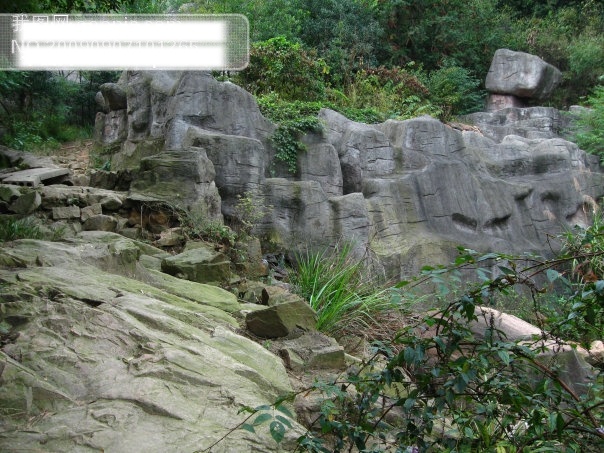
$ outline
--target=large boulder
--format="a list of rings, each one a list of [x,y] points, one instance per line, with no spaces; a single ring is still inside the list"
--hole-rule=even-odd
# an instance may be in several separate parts
[[[249,331],[258,337],[265,338],[298,337],[302,335],[306,332],[312,332],[316,330],[316,325],[317,319],[316,314],[307,302],[298,296],[279,289],[273,289],[265,288],[263,291],[263,298],[269,305],[265,308],[252,311],[246,314],[246,325]]]
[[[486,80],[485,86],[488,91],[492,93],[512,95],[522,98],[546,99],[561,81],[562,75],[558,69],[536,56],[522,52],[518,52],[507,49],[500,49],[495,52]]]

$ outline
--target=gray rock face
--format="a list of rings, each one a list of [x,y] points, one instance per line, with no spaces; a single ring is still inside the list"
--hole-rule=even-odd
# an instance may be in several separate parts
[[[561,232],[565,227],[589,222],[591,207],[604,193],[604,178],[595,160],[558,135],[565,125],[564,116],[556,109],[541,107],[509,107],[492,112],[469,115],[462,120],[475,126],[458,130],[429,117],[371,125],[354,122],[329,109],[319,112],[325,126],[322,134],[310,134],[302,139],[308,149],[299,156],[297,176],[286,173],[275,160],[269,137],[276,127],[263,118],[251,95],[232,84],[217,82],[205,73],[131,73],[122,80],[128,87],[128,138],[113,160],[140,166],[139,176],[132,185],[130,197],[154,197],[200,207],[211,204],[215,217],[234,216],[237,196],[251,191],[273,207],[253,230],[271,247],[326,246],[343,239],[353,242],[360,257],[369,245],[389,277],[399,278],[414,274],[424,265],[450,262],[456,255],[457,244],[487,251],[552,253],[546,236]],[[537,81],[532,90],[505,94],[512,96],[543,96],[557,73],[531,56],[513,55],[518,61],[518,69]],[[507,51],[497,53],[495,60],[511,58]],[[152,145],[156,146],[153,157],[142,158]]]
[[[11,329],[10,341],[4,335],[0,353],[0,405],[3,411],[0,435],[0,451],[123,452],[188,452],[206,450],[245,417],[237,412],[242,405],[254,407],[271,403],[292,389],[281,360],[258,344],[235,333],[238,324],[231,314],[240,310],[235,296],[218,288],[182,280],[143,267],[142,257],[162,252],[148,245],[111,233],[85,232],[68,244],[28,240],[15,241],[0,248],[0,297],[3,309],[3,327]],[[260,428],[255,435],[238,429],[229,434],[228,440],[211,449],[217,452],[264,452],[293,451],[296,439],[304,430],[292,419],[292,427],[280,447]],[[19,263],[19,268],[7,267],[9,262]]]
[[[104,105],[111,111],[123,110],[127,108],[127,97],[126,93],[121,86],[115,83],[104,83],[99,87],[104,101]]]
[[[485,86],[488,91],[492,93],[511,95],[523,98],[543,99],[548,97],[555,88],[561,82],[562,74],[558,69],[536,56],[521,52],[517,52],[506,49],[500,49],[495,52],[486,80]]]

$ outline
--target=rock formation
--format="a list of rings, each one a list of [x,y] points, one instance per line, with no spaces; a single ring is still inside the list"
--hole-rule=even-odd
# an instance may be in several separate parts
[[[553,91],[562,80],[562,74],[558,69],[536,56],[521,52],[517,52],[506,49],[500,49],[495,52],[485,83],[485,87],[490,94],[487,103],[487,111],[493,111],[509,107],[524,107],[527,99],[543,100],[550,96]]]
[[[209,217],[233,216],[237,196],[253,191],[274,208],[254,230],[264,239],[264,245],[291,249],[301,245],[327,245],[343,238],[357,243],[359,254],[368,245],[378,257],[388,276],[396,278],[414,273],[425,263],[449,262],[458,244],[485,250],[549,253],[548,237],[576,224],[585,224],[595,203],[604,193],[604,179],[595,160],[558,135],[563,125],[562,114],[553,108],[507,108],[495,112],[470,115],[463,120],[476,126],[457,129],[427,116],[404,121],[391,120],[375,125],[358,124],[331,110],[320,111],[325,132],[305,136],[306,151],[299,156],[297,175],[293,176],[275,159],[269,135],[277,128],[262,116],[252,96],[230,82],[219,82],[204,73],[127,73],[120,82],[128,96],[126,109],[99,114],[97,121],[100,142],[120,147],[112,158],[112,169],[138,171],[128,195],[131,200],[164,200],[202,211]],[[557,72],[537,58],[503,50],[496,54],[488,84],[491,88],[521,96],[545,96],[555,84]],[[516,85],[512,88],[502,85],[495,75],[512,69],[501,69],[502,61],[517,65]],[[125,137],[125,142],[113,142],[111,137]],[[115,124],[112,118],[119,113],[121,120]]]
[[[113,173],[96,173],[90,180],[124,190],[117,192],[95,187],[50,185],[51,177],[32,186],[0,185],[0,213],[10,219],[31,214],[49,220],[51,230],[64,230],[63,242],[26,239],[3,244],[0,250],[0,451],[192,452],[207,449],[243,420],[242,406],[268,405],[292,389],[285,367],[301,375],[315,369],[341,370],[347,362],[342,346],[313,330],[315,315],[306,302],[282,289],[251,281],[239,283],[238,296],[206,283],[231,279],[230,264],[220,251],[194,244],[175,256],[136,239],[143,229],[159,236],[156,245],[183,246],[182,231],[164,211],[145,208],[169,204],[194,212],[201,220],[218,221],[237,215],[237,196],[252,192],[272,207],[254,231],[279,253],[300,246],[330,245],[341,238],[355,242],[359,255],[369,246],[390,278],[413,274],[423,265],[451,261],[459,244],[482,250],[548,253],[548,235],[575,224],[586,224],[596,201],[604,194],[604,178],[597,161],[557,134],[565,122],[559,111],[549,108],[511,108],[466,116],[466,124],[447,125],[429,117],[371,125],[354,122],[331,110],[320,111],[324,132],[303,137],[307,149],[299,158],[296,176],[275,160],[270,138],[276,127],[262,116],[252,96],[229,82],[222,83],[203,73],[130,72],[116,84],[105,84],[97,98],[101,107],[96,126],[98,145],[111,155]],[[292,451],[303,428],[293,420],[280,446],[259,426],[256,434],[237,429],[211,450],[217,452]],[[541,332],[498,313],[493,319],[510,336]],[[0,166],[33,166],[29,156],[0,149]],[[300,419],[314,420],[320,403],[301,400],[296,405]],[[587,378],[591,369],[572,355],[577,373],[568,376],[572,384]],[[264,341],[266,348],[238,333],[243,327]],[[485,316],[472,327],[478,335],[491,322]],[[261,257],[260,247],[250,241],[248,254]],[[255,263],[259,274],[266,271],[265,263]]]
[[[155,270],[153,264],[169,254],[114,233],[93,231],[80,233],[68,242],[21,240],[6,244],[0,250],[0,298],[2,302],[0,363],[2,420],[0,424],[0,451],[123,452],[190,452],[205,450],[243,419],[237,412],[244,405],[253,407],[274,402],[278,397],[292,390],[282,361],[260,345],[236,333],[242,308],[235,296],[219,288],[179,279]],[[238,429],[211,451],[219,452],[278,451],[278,445],[260,429],[257,435]],[[281,448],[291,451],[296,437],[303,429],[292,420],[293,426]]]

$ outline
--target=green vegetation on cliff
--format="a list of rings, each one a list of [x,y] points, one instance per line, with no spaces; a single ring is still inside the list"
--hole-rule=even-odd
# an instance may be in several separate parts
[[[54,12],[58,11],[96,13],[117,12],[140,13],[175,12],[185,4],[187,13],[241,13],[249,18],[251,29],[250,66],[233,79],[258,96],[275,94],[285,101],[313,101],[342,112],[346,109],[368,109],[379,111],[382,118],[408,118],[428,113],[446,121],[456,115],[481,110],[484,99],[483,83],[495,50],[504,47],[537,55],[560,69],[565,77],[550,102],[555,107],[568,107],[590,94],[604,72],[604,5],[593,0],[522,2],[510,0],[428,0],[421,2],[402,0],[268,0],[264,1],[212,0],[189,2],[182,0],[106,0],[94,3],[81,0],[28,0],[24,2],[9,2],[0,7],[0,12]],[[77,81],[68,78],[69,74],[27,73],[0,73],[0,142],[16,148],[53,147],[57,142],[79,138],[82,128],[90,130],[95,111],[94,96],[101,82],[116,81],[116,73],[81,73]]]

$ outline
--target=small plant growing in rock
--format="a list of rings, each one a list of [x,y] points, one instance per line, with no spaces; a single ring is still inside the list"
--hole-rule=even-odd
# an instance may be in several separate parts
[[[237,195],[237,202],[235,206],[235,215],[239,224],[238,233],[245,238],[250,236],[253,230],[264,217],[272,212],[273,207],[270,205],[265,205],[263,199],[256,193],[252,191],[249,191],[242,195],[241,194]]]
[[[367,329],[376,324],[376,316],[383,312],[399,308],[389,289],[381,288],[378,279],[365,275],[364,260],[354,257],[352,245],[347,243],[339,244],[334,250],[328,249],[318,252],[308,251],[300,253],[296,256],[297,270],[292,275],[292,282],[298,294],[308,300],[311,306],[318,313],[317,329],[336,337],[340,336],[346,332],[357,332]]]

